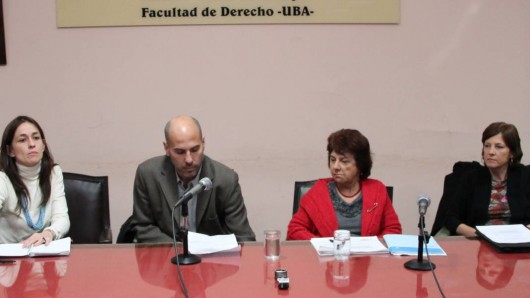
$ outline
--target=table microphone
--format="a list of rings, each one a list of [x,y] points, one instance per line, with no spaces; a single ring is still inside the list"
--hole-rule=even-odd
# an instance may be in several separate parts
[[[419,230],[418,241],[418,251],[416,260],[411,260],[407,261],[404,265],[407,269],[425,271],[429,270],[433,270],[436,268],[435,264],[428,260],[428,262],[423,262],[423,249],[425,245],[426,247],[430,237],[429,233],[425,229],[424,215],[426,214],[427,208],[430,204],[431,200],[427,195],[420,195],[417,200],[417,204],[419,209],[419,221],[418,226]]]
[[[189,191],[185,192],[175,205],[176,206],[186,203],[195,195],[203,191],[208,190],[212,188],[212,182],[210,178],[206,177],[203,177],[198,183],[198,184],[191,188]]]
[[[419,213],[422,217],[423,216],[426,214],[427,209],[430,204],[431,200],[428,196],[424,195],[420,195],[417,200],[417,204],[419,209]]]
[[[194,186],[188,191],[183,194],[174,206],[172,210],[172,218],[174,218],[174,209],[181,205],[181,215],[184,223],[179,232],[181,238],[183,243],[183,253],[177,255],[171,259],[171,262],[180,266],[180,264],[186,265],[190,265],[198,263],[202,260],[200,257],[189,253],[188,246],[188,228],[187,223],[188,211],[187,202],[197,194],[205,190],[211,189],[212,185],[211,179],[207,177],[204,177]],[[176,245],[176,238],[174,226],[173,222],[173,236],[175,248],[177,252]]]

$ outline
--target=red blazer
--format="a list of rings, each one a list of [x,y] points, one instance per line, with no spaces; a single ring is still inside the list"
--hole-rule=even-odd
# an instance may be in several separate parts
[[[333,180],[331,177],[326,179],[319,179],[311,189],[305,194],[301,200],[299,209],[293,217],[288,225],[287,240],[307,240],[317,237],[332,237],[334,231],[338,229],[338,223],[335,212],[329,193],[327,183]],[[398,217],[393,207],[384,184],[377,180],[371,179],[361,180],[362,204],[361,236],[376,236],[381,237],[386,234],[401,234],[402,230]]]

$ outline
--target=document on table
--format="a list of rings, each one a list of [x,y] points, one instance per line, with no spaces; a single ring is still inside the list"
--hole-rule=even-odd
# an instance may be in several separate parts
[[[383,236],[390,253],[393,255],[410,256],[416,256],[418,253],[418,235],[387,234]],[[428,251],[430,256],[446,256],[445,252],[439,245],[436,241],[434,237],[430,237],[427,245]],[[423,246],[423,254],[426,255],[426,250]]]
[[[483,236],[488,238],[492,241],[498,243],[510,243],[514,244],[521,243],[530,243],[530,230],[525,226],[521,224],[516,224],[512,225],[496,225],[480,226],[476,226],[476,228]]]
[[[192,232],[188,232],[188,248],[190,253],[195,254],[208,254],[218,252],[235,252],[240,251],[240,247],[238,244],[234,234],[224,235],[217,235],[211,236],[199,233]]]
[[[53,241],[47,246],[43,244],[38,246],[32,246],[28,248],[23,248],[21,243],[11,244],[0,244],[0,257],[22,257],[57,256],[70,255],[71,239],[72,238],[68,237]]]
[[[381,242],[376,236],[363,236],[361,237],[351,237],[350,240],[351,245],[350,248],[350,254],[375,254],[388,253],[388,250]],[[312,238],[310,242],[317,252],[319,256],[329,256],[334,254],[333,241],[333,237],[323,237],[321,238]]]

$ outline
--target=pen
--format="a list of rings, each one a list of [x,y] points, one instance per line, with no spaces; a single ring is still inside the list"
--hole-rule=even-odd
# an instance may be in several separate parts
[[[14,260],[4,260],[0,259],[0,264],[15,264],[16,261]]]

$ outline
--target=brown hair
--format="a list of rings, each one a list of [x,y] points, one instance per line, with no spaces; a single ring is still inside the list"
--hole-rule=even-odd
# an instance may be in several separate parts
[[[328,138],[328,143],[327,147],[328,155],[328,166],[329,168],[330,156],[333,151],[339,154],[343,154],[348,153],[352,154],[360,173],[360,179],[363,180],[368,178],[371,173],[372,161],[369,140],[357,130],[351,129],[342,129],[331,134]]]
[[[22,205],[22,199],[24,196],[28,206],[29,195],[28,191],[20,176],[16,162],[14,157],[9,156],[9,148],[13,141],[17,128],[22,124],[26,122],[33,124],[38,130],[41,136],[45,146],[41,163],[41,169],[39,175],[39,185],[42,192],[43,198],[40,206],[45,206],[47,203],[51,194],[51,174],[55,164],[52,155],[46,142],[44,133],[37,121],[30,117],[26,116],[18,116],[9,123],[6,127],[3,134],[0,151],[0,170],[4,171],[9,178],[12,184],[18,199],[16,210],[20,210]]]
[[[514,167],[519,165],[522,157],[523,153],[521,148],[520,139],[517,129],[514,125],[503,122],[494,122],[489,125],[484,131],[482,135],[482,145],[488,139],[500,133],[502,136],[504,141],[511,151],[512,157],[509,164],[509,167]],[[482,150],[482,157],[483,155],[483,148]]]

